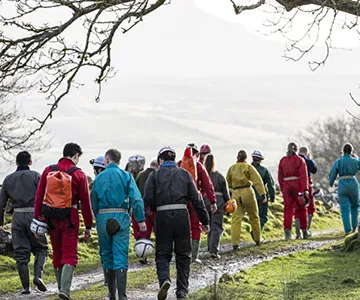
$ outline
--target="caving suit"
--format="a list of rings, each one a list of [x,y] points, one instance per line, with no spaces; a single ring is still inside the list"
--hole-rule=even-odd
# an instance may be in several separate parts
[[[259,163],[255,163],[253,162],[252,164],[258,172],[259,173],[261,177],[266,190],[266,195],[267,199],[266,203],[262,203],[261,195],[255,190],[256,197],[258,205],[260,221],[261,231],[268,220],[268,201],[273,202],[275,199],[275,186],[273,178],[269,170],[263,166]]]
[[[309,182],[306,164],[303,158],[296,154],[283,157],[280,161],[278,169],[278,179],[284,200],[284,230],[291,230],[292,226],[293,212],[295,208],[295,215],[299,218],[300,224],[300,228],[303,230],[307,230],[308,226],[307,207],[308,206],[300,204],[298,193],[303,193],[309,190]]]
[[[354,158],[348,154],[344,154],[341,158],[337,159],[331,169],[329,176],[329,183],[332,187],[338,174],[339,176],[338,191],[338,195],[341,211],[341,215],[345,232],[345,233],[349,233],[352,229],[355,230],[358,225],[359,197],[359,184],[355,176],[360,168],[360,161],[358,158]],[[350,214],[351,216],[351,222],[350,219]]]
[[[175,162],[168,161],[161,165],[160,169],[151,173],[145,187],[145,193],[144,197],[145,203],[149,205],[152,211],[156,213],[156,266],[160,288],[166,280],[170,280],[169,268],[173,249],[176,257],[177,282],[176,283],[177,287],[176,294],[178,298],[185,298],[188,293],[189,277],[191,256],[190,229],[190,224],[189,213],[187,204],[190,201],[200,221],[204,225],[208,225],[208,215],[202,198],[195,185],[190,173],[183,169],[179,168]]]
[[[129,208],[132,208],[136,221],[139,223],[145,221],[144,211],[144,207],[140,192],[137,187],[134,178],[127,172],[120,169],[114,162],[107,166],[105,170],[96,177],[91,195],[92,208],[95,216],[99,242],[101,249],[101,255],[104,268],[112,270],[128,270],[128,258],[130,231],[130,221]],[[111,237],[107,231],[107,222],[111,219],[115,219],[120,226],[120,230]]]
[[[260,242],[260,223],[258,211],[258,207],[254,190],[253,191],[252,185],[260,195],[265,195],[265,189],[261,177],[254,167],[246,162],[238,162],[229,168],[226,178],[230,189],[232,192],[232,197],[236,200],[238,208],[232,215],[231,233],[232,245],[239,245],[240,241],[242,218],[245,210],[248,214],[252,230],[253,237],[256,242]]]
[[[19,274],[24,289],[29,289],[29,270],[28,265],[30,261],[30,256],[32,252],[35,256],[34,269],[34,278],[41,278],[43,268],[48,252],[48,243],[45,235],[38,238],[30,231],[30,225],[33,218],[34,210],[34,202],[37,188],[40,178],[40,173],[30,170],[28,166],[18,166],[17,171],[7,176],[4,181],[1,189],[0,200],[0,226],[4,226],[4,211],[8,200],[12,199],[14,210],[11,229],[12,233],[12,243],[14,251],[14,256]]]

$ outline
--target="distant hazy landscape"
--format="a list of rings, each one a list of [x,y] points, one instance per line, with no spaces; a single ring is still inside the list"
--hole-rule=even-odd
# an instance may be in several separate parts
[[[360,110],[353,104],[348,96],[348,92],[352,92],[356,95],[360,75],[323,75],[312,74],[306,75],[217,78],[113,78],[105,88],[101,102],[95,104],[93,92],[83,87],[76,91],[64,101],[48,125],[52,139],[52,148],[42,153],[34,154],[35,161],[33,168],[41,172],[44,167],[56,161],[61,155],[63,145],[69,141],[77,142],[83,147],[84,153],[79,166],[92,176],[92,170],[87,160],[103,154],[108,147],[117,147],[123,154],[123,167],[129,155],[138,153],[145,155],[148,160],[156,156],[159,147],[170,144],[175,147],[180,158],[187,142],[210,143],[218,161],[218,167],[223,173],[234,162],[238,149],[246,149],[249,153],[255,149],[261,149],[266,157],[265,164],[275,170],[279,159],[284,153],[289,138],[294,137],[295,133],[318,119],[345,113],[346,108],[360,114]],[[35,94],[22,100],[22,111],[28,117],[35,115],[40,116],[46,111],[45,101],[37,99]],[[1,164],[1,178],[15,167]]]

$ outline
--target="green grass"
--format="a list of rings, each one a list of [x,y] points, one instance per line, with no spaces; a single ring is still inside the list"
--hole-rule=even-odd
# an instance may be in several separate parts
[[[77,274],[86,272],[97,269],[101,266],[98,250],[98,245],[96,231],[93,229],[93,234],[90,242],[84,243],[82,239],[84,227],[81,227],[80,231],[79,246],[79,261],[76,272]],[[0,294],[15,292],[21,288],[14,260],[6,256],[0,255],[0,272],[2,279],[0,282]],[[277,197],[275,202],[269,204],[269,220],[265,227],[263,236],[266,240],[270,240],[283,238],[283,230],[282,226],[283,212],[282,197]],[[338,212],[333,210],[328,211],[317,201],[317,212],[315,215],[312,228],[313,231],[317,231],[337,228],[341,227],[341,220]],[[231,235],[231,217],[225,217],[224,232],[222,243],[230,243]],[[242,240],[247,241],[252,241],[250,234],[250,225],[246,214],[243,219],[242,230]],[[45,282],[54,282],[55,278],[53,274],[51,259],[49,258],[46,264],[44,275]],[[134,240],[131,236],[130,242],[129,257],[129,262],[131,263],[137,260],[133,248]],[[251,247],[248,249],[242,249],[239,253],[245,254],[246,251],[259,251]],[[206,246],[206,236],[203,234],[202,247]],[[271,249],[271,246],[264,246],[263,247]],[[153,280],[157,280],[155,274]],[[128,283],[131,284],[131,278]]]
[[[344,242],[337,242],[336,246],[326,246],[317,250],[297,253],[275,258],[271,261],[265,262],[246,271],[241,272],[232,276],[228,275],[224,276],[225,280],[216,286],[218,297],[214,298],[214,287],[209,287],[191,296],[191,299],[203,300],[208,299],[220,300],[235,299],[282,299],[286,300],[295,299],[360,299],[360,254],[359,250],[349,253],[341,251]]]

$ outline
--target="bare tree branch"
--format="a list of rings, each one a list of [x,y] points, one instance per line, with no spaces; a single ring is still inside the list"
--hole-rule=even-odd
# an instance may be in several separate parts
[[[251,5],[236,5],[234,1],[233,0],[229,0],[232,2],[235,12],[237,15],[246,10],[252,10],[258,8],[264,4],[265,4],[265,0],[260,0],[256,3]]]
[[[0,86],[16,77],[21,78],[28,78],[32,83],[31,87],[36,87],[48,100],[49,111],[44,117],[34,116],[30,120],[38,123],[37,127],[31,130],[24,140],[13,143],[13,147],[17,147],[23,143],[28,141],[37,133],[42,130],[47,122],[52,118],[62,99],[68,95],[74,87],[83,86],[79,81],[81,71],[87,69],[96,69],[95,81],[98,86],[98,92],[94,101],[100,101],[101,85],[104,80],[112,77],[115,72],[111,66],[112,44],[118,31],[124,33],[129,31],[142,21],[144,16],[167,4],[166,0],[109,0],[105,1],[75,0],[4,0],[3,3],[15,9],[15,13],[11,10],[4,12],[0,17]],[[81,32],[78,38],[74,40],[71,33],[74,30]],[[42,22],[44,14],[55,17],[46,22]]]

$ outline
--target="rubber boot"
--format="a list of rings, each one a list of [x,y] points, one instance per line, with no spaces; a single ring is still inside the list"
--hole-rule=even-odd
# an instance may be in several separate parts
[[[313,218],[313,215],[309,214],[311,215],[308,215],[308,232],[310,238],[312,235],[312,233],[310,229]]]
[[[286,229],[285,232],[285,241],[291,240],[291,230],[290,229]]]
[[[300,223],[300,221],[297,217],[295,220],[296,237],[296,239],[301,239]]]
[[[30,275],[28,265],[27,263],[20,263],[22,264],[17,264],[17,267],[19,275],[22,285],[23,289],[21,292],[21,294],[30,294]]]
[[[71,284],[75,267],[72,266],[68,264],[65,264],[62,269],[61,278],[61,286],[59,294],[59,298],[65,300],[72,300],[72,298],[70,296],[70,292]]]
[[[45,284],[42,279],[42,275],[43,267],[45,263],[47,255],[46,254],[41,252],[36,255],[35,254],[34,269],[34,277],[33,282],[36,287],[41,291],[43,292],[47,291],[47,288]]]
[[[116,285],[118,292],[118,300],[126,300],[128,299],[126,294],[127,276],[127,272],[128,271],[119,269],[114,271],[115,273],[116,281]]]
[[[115,300],[116,298],[116,282],[115,271],[113,270],[108,269],[104,269],[105,280],[106,280],[109,293],[108,296],[109,300]]]
[[[303,239],[308,239],[309,237],[308,231],[306,230],[302,230],[303,235]]]
[[[62,268],[55,268],[54,271],[55,275],[58,288],[58,292],[60,292],[61,286],[61,280]]]
[[[102,285],[107,286],[107,274],[106,276],[107,269],[103,268],[104,280],[104,284]]]
[[[200,240],[196,240],[192,239],[192,245],[191,250],[192,258],[191,262],[193,263],[197,263],[201,264],[201,260],[198,258],[200,246]]]

